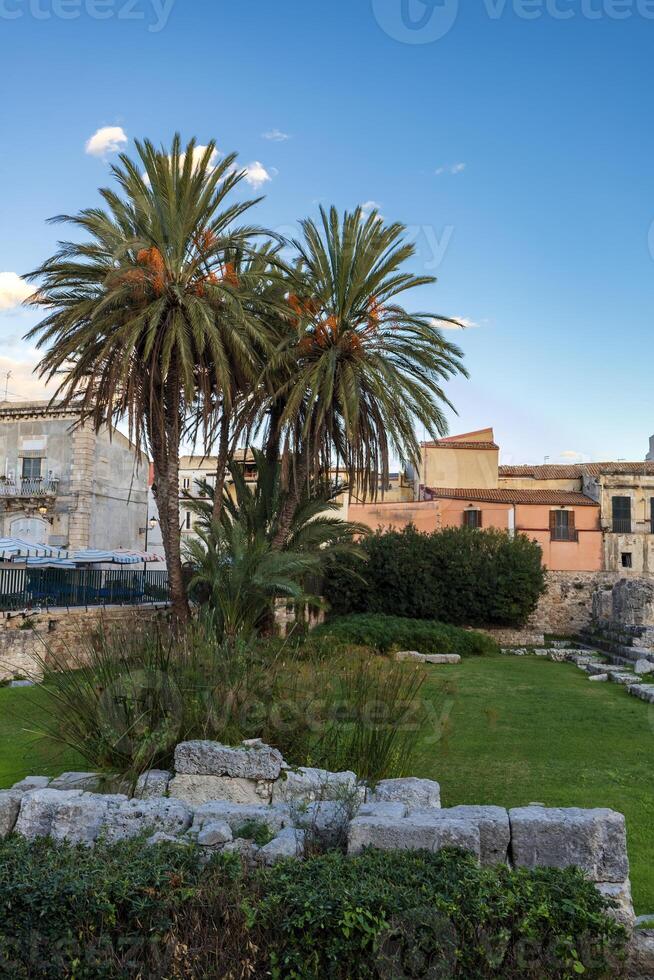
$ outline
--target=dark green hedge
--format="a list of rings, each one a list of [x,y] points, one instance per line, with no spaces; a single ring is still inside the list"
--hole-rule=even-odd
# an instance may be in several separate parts
[[[410,526],[400,531],[375,532],[361,543],[369,561],[364,568],[351,566],[351,560],[343,559],[333,564],[326,578],[323,591],[335,616],[371,612],[471,626],[521,626],[533,611],[546,585],[540,546],[523,535],[511,536],[498,530],[475,530],[464,528],[450,528],[425,534]]]
[[[339,642],[371,647],[384,653],[394,650],[414,650],[424,654],[457,654],[464,656],[490,654],[499,652],[497,644],[489,637],[481,633],[429,620],[419,620],[379,614],[356,614],[349,616],[333,618],[312,632],[312,638],[318,639],[323,636],[330,636]]]
[[[336,852],[302,862],[291,860],[266,871],[246,872],[235,856],[219,856],[204,868],[195,849],[170,845],[148,848],[140,841],[92,849],[10,838],[0,843],[0,977],[15,980],[92,980],[120,978],[293,978],[303,980],[391,980],[398,978],[528,978],[616,977],[626,937],[606,912],[607,905],[593,886],[574,870],[511,871],[504,867],[480,869],[469,855],[458,852],[369,852],[351,860]]]

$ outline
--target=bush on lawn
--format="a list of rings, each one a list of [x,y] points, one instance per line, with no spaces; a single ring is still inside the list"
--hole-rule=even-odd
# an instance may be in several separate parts
[[[379,614],[357,614],[334,618],[314,631],[314,637],[329,636],[341,642],[367,646],[384,653],[394,650],[415,650],[424,654],[458,654],[464,656],[497,653],[499,648],[493,639],[481,633],[429,620],[419,620]]]
[[[91,769],[122,775],[134,784],[140,773],[149,768],[171,768],[175,744],[190,739],[209,739],[236,745],[246,738],[260,738],[279,749],[290,764],[322,767],[335,771],[350,768],[369,781],[408,775],[428,719],[419,693],[426,674],[420,666],[394,663],[367,649],[354,649],[333,638],[229,643],[219,641],[210,623],[196,621],[186,631],[172,632],[149,624],[141,629],[116,628],[81,637],[80,652],[45,650],[39,661],[42,671],[50,671],[42,691],[47,695],[41,730],[50,743],[74,749]]]
[[[413,525],[400,530],[380,531],[362,540],[361,545],[368,558],[366,565],[352,569],[346,557],[334,562],[326,578],[323,591],[335,615],[372,612],[472,626],[521,626],[534,610],[545,587],[545,573],[541,564],[542,552],[537,543],[520,534],[515,536],[493,529],[448,528],[430,533],[419,532]]]
[[[392,980],[405,977],[500,978],[504,980],[617,976],[626,933],[606,913],[607,903],[577,870],[512,871],[505,867],[480,869],[471,856],[458,852],[368,852],[351,860],[336,852],[301,862],[292,859],[267,870],[246,871],[235,856],[218,856],[204,867],[195,848],[163,845],[148,849],[140,840],[92,849],[12,837],[0,842],[0,976],[23,980],[144,978],[269,977],[302,980]]]

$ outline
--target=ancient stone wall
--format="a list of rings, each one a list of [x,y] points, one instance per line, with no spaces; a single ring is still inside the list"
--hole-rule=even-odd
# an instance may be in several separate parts
[[[307,768],[290,769],[277,750],[255,739],[234,747],[206,741],[181,742],[175,750],[175,774],[158,770],[141,775],[134,800],[121,793],[98,794],[98,773],[67,773],[50,782],[46,777],[29,777],[0,794],[0,838],[14,832],[30,840],[49,835],[55,840],[92,845],[101,838],[111,842],[145,834],[150,845],[169,840],[180,845],[194,843],[207,851],[236,851],[255,864],[273,864],[282,858],[302,857],[311,850],[311,840],[326,848],[343,845],[352,856],[369,847],[385,850],[460,848],[471,852],[482,866],[507,865],[520,868],[576,866],[584,871],[602,893],[619,903],[614,913],[627,925],[634,924],[624,815],[609,809],[550,808],[537,804],[508,810],[500,806],[463,805],[442,809],[439,783],[414,777],[382,780],[372,790],[352,772],[335,773]],[[253,840],[252,825],[265,826],[269,843]]]
[[[151,606],[137,607],[116,607],[76,608],[27,613],[9,612],[0,613],[0,681],[21,677],[39,677],[35,657],[48,659],[48,653],[59,662],[69,654],[71,664],[81,655],[90,633],[100,628],[132,623],[141,625],[167,615],[166,609]]]

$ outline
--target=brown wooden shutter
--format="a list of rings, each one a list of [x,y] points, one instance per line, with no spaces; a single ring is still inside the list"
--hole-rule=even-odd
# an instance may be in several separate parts
[[[479,508],[478,511],[478,528],[482,529],[483,523],[483,512],[481,508]]]
[[[550,532],[552,535],[555,533],[556,525],[556,510],[550,510]]]
[[[569,511],[568,524],[569,534],[570,540],[574,541],[577,539],[575,521],[575,513],[574,509]]]

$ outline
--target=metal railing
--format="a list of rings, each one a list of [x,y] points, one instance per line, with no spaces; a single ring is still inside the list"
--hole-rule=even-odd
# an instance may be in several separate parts
[[[167,602],[169,598],[168,571],[85,569],[0,567],[0,610],[7,611],[41,606],[46,608],[55,607],[118,605],[135,605],[158,602]]]
[[[30,479],[12,480],[0,480],[0,497],[35,497],[56,496],[59,483],[57,479],[42,478],[28,478]]]
[[[578,530],[564,527],[554,528],[551,533],[551,540],[558,542],[578,542],[579,539]]]
[[[630,517],[628,518],[613,518],[611,528],[612,533],[624,534],[628,534],[632,533],[632,521]]]

